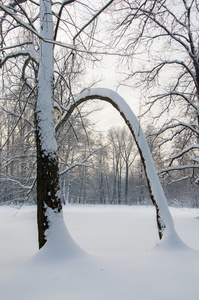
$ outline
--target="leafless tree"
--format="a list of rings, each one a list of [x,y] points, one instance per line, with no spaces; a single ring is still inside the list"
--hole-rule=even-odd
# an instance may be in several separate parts
[[[125,0],[116,2],[113,16],[116,24],[114,34],[114,43],[119,48],[121,53],[126,54],[126,59],[122,59],[127,63],[125,80],[124,84],[142,88],[142,98],[145,98],[147,102],[144,106],[144,115],[147,122],[153,118],[154,124],[160,128],[153,136],[159,136],[160,146],[164,154],[165,160],[167,157],[167,167],[164,173],[174,170],[189,169],[196,169],[193,173],[196,180],[198,176],[198,157],[199,115],[198,111],[199,95],[199,61],[198,32],[199,28],[198,23],[198,1],[192,0],[180,0],[176,1],[168,0],[157,0],[153,1],[147,0],[139,0],[135,1]],[[180,148],[176,149],[171,147],[179,135],[182,136]],[[183,165],[179,164],[179,158],[185,155],[189,152],[189,161]],[[171,148],[175,151],[171,152]]]
[[[112,147],[110,151],[112,154],[113,175],[114,179],[113,186],[113,201],[117,200],[118,204],[122,204],[122,178],[125,177],[124,198],[124,203],[126,204],[128,203],[129,181],[129,169],[134,161],[135,157],[135,149],[133,149],[134,143],[130,134],[125,127],[121,128],[111,128],[108,133],[108,141]]]
[[[68,101],[73,99],[73,92],[71,88],[70,80],[74,75],[78,62],[80,65],[80,58],[84,55],[90,55],[91,49],[95,40],[93,35],[96,25],[96,21],[99,16],[113,1],[108,1],[102,4],[98,2],[91,6],[89,2],[78,2],[74,0],[59,1],[55,2],[45,0],[37,1],[18,0],[16,1],[4,1],[0,3],[1,17],[0,15],[1,53],[1,58],[0,63],[3,86],[2,90],[9,85],[10,80],[13,84],[18,85],[21,80],[29,91],[29,96],[34,93],[35,105],[35,116],[37,159],[37,208],[39,243],[39,249],[46,243],[46,237],[45,233],[52,222],[52,216],[61,216],[62,208],[59,178],[59,173],[57,149],[57,144],[55,136],[54,102],[58,108],[58,112],[62,110],[62,103],[63,99],[57,99],[58,93],[54,92],[54,87],[58,87],[63,90],[63,82],[67,87]],[[60,71],[60,60],[66,68]],[[21,119],[26,106],[26,101],[23,110],[18,118]],[[2,148],[10,138],[11,134],[7,139],[7,141],[3,141]],[[9,72],[9,79],[4,77]],[[84,15],[88,16],[86,22]],[[66,51],[60,50],[60,47]]]

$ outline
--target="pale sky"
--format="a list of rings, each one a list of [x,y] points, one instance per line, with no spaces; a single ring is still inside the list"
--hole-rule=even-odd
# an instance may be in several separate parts
[[[90,69],[90,76],[96,72],[99,74],[98,76],[103,78],[103,80],[95,84],[94,87],[108,88],[118,92],[130,106],[136,116],[140,115],[139,114],[139,105],[140,99],[138,92],[134,89],[129,87],[121,86],[118,89],[118,82],[122,75],[114,71],[113,67],[112,58],[108,57],[103,64],[104,68],[99,68],[96,70]],[[95,122],[97,122],[96,127],[97,130],[101,130],[105,131],[114,126],[123,126],[124,122],[117,110],[108,103],[104,102],[97,101],[97,106],[103,107],[100,111],[94,112],[90,115],[90,119]],[[91,104],[90,105],[91,108]]]

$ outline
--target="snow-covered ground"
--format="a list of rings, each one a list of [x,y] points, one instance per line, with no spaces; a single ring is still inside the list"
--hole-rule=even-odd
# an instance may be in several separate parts
[[[77,206],[71,205],[64,208],[64,220],[72,237],[79,246],[72,242],[68,233],[62,225],[52,240],[52,246],[37,252],[37,238],[36,207],[23,207],[19,210],[13,207],[0,207],[0,299],[6,300],[135,300],[199,300],[199,209],[171,209],[176,229],[180,237],[189,247],[161,243],[159,244],[153,207],[105,206]],[[60,242],[59,235],[65,236],[64,241]],[[55,245],[56,237],[59,244]],[[65,253],[67,246],[69,250]]]

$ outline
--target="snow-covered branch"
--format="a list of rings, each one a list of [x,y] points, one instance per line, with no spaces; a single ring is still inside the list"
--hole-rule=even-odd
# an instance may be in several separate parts
[[[10,177],[11,176],[5,175],[7,176],[3,179],[0,180],[8,180],[8,181],[18,185],[20,187],[24,189],[29,190],[32,188],[32,185],[29,186],[29,185],[22,184],[20,181],[16,180],[15,179]]]
[[[12,49],[13,48],[22,47],[27,45],[32,44],[32,41],[28,41],[14,45],[12,45],[5,47],[7,46],[0,48],[0,52],[1,52]]]
[[[196,126],[192,124],[190,124],[183,122],[180,122],[176,123],[172,123],[174,124],[164,126],[164,127],[157,132],[155,133],[150,133],[149,136],[156,136],[161,134],[168,130],[173,129],[179,127],[184,127],[180,130],[180,133],[182,129],[183,131],[183,128],[185,128],[189,129],[195,133],[195,134],[199,135],[199,130],[197,130]]]
[[[190,74],[196,85],[196,79],[195,74],[188,66],[184,61],[180,61],[176,59],[177,60],[165,60],[157,64],[149,70],[145,70],[137,71],[133,72],[131,76],[132,77],[138,74],[148,74],[148,77],[151,82],[159,73],[162,69],[163,68],[168,65],[173,65],[175,64],[180,65]]]
[[[28,1],[26,0],[17,0],[19,1],[14,1],[9,3],[9,7],[15,8],[17,6],[18,6],[20,10],[20,14],[21,12],[25,17],[27,20],[29,25],[35,30],[37,29],[34,26],[32,21],[28,16],[25,9],[22,9],[24,8],[20,5],[23,3]],[[17,13],[16,9],[15,10],[14,8],[13,13]]]
[[[199,144],[194,144],[192,145],[191,145],[185,148],[181,151],[172,156],[171,159],[169,166],[171,166],[171,165],[175,159],[177,159],[181,157],[186,153],[190,151],[195,149],[199,149]]]
[[[153,103],[153,105],[156,100],[160,100],[166,97],[171,96],[178,96],[185,100],[185,101],[197,111],[197,105],[196,105],[187,97],[185,93],[180,92],[173,90],[171,91],[170,91],[166,93],[161,94],[152,96],[151,98],[155,98],[152,103]]]
[[[13,9],[10,8],[2,4],[0,4],[0,9],[13,18],[17,23],[18,24],[25,28],[26,29],[30,31],[34,34],[39,37],[40,36],[36,29],[32,27],[32,24],[29,24],[23,21],[22,19],[17,16],[13,10]]]
[[[9,8],[2,4],[0,4],[0,9],[2,10],[9,15],[20,25],[26,29],[31,32],[41,40],[47,43],[53,44],[54,45],[58,45],[62,47],[75,50],[76,48],[75,46],[66,44],[64,43],[58,42],[52,39],[45,38],[40,34],[39,34],[37,30],[32,28],[32,26],[31,26],[22,20],[17,16],[13,13],[13,10]]]
[[[171,171],[175,171],[177,170],[179,171],[187,169],[199,169],[199,164],[188,164],[190,165],[175,166],[171,166],[167,168],[161,170],[157,173],[160,174],[167,173]]]
[[[169,28],[169,27],[165,25],[165,22],[158,20],[158,19],[154,13],[151,13],[151,11],[148,11],[142,10],[143,13],[158,26],[158,27],[163,29],[166,33],[169,36],[174,40],[185,48],[188,53],[189,53],[190,57],[195,59],[195,53],[192,52],[192,48],[191,50],[187,42],[189,42],[186,37],[185,35],[180,35],[180,34],[176,32],[172,32]],[[167,6],[164,6],[165,11],[171,14],[171,13]],[[177,18],[174,19],[177,20]]]
[[[15,1],[10,1],[9,4],[10,7],[14,7],[23,3],[27,2],[27,0],[19,0]]]
[[[86,164],[82,161],[83,162],[76,162],[72,164],[67,168],[60,172],[59,171],[60,176],[68,172],[76,167],[81,166],[82,168],[82,166],[86,167],[93,168],[93,166],[88,164]]]
[[[67,168],[60,172],[60,175],[62,175],[66,173],[74,168],[78,166],[83,166],[91,168],[93,168],[93,165],[85,164],[85,161],[86,163],[89,159],[91,157],[95,154],[99,152],[104,148],[106,148],[106,147],[105,145],[102,149],[98,149],[91,152],[89,152],[89,154],[85,157],[84,158],[84,159],[78,162],[75,162],[71,164]]]
[[[21,161],[21,159],[31,158],[35,158],[35,154],[31,153],[23,153],[19,155],[13,155],[9,158],[4,158],[5,164],[4,162],[0,169],[2,170],[5,169],[15,161]],[[35,163],[36,162],[33,162],[33,166]]]
[[[39,56],[37,52],[33,50],[33,47],[29,47],[28,49],[24,50],[15,51],[8,54],[2,59],[0,61],[0,68],[10,59],[24,56],[25,57],[30,57],[37,65],[39,62]]]
[[[1,110],[8,114],[13,116],[14,117],[18,118],[19,119],[25,120],[28,124],[30,124],[32,128],[34,128],[34,124],[31,122],[32,121],[28,119],[23,117],[24,116],[20,115],[19,114],[7,109],[4,107],[0,106],[0,110]]]

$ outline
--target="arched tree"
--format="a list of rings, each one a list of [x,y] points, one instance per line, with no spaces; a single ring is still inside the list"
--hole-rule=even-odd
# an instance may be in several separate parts
[[[156,210],[156,218],[159,236],[161,240],[164,233],[168,233],[172,236],[176,234],[174,227],[173,220],[169,211],[166,199],[156,171],[150,151],[148,145],[141,127],[137,119],[125,100],[116,93],[111,90],[107,89],[99,89],[88,89],[81,93],[75,100],[74,98],[74,103],[70,104],[66,107],[66,111],[63,115],[60,121],[57,123],[56,130],[60,130],[63,123],[66,122],[76,107],[86,101],[94,99],[99,99],[108,102],[114,106],[119,112],[123,118],[134,138],[138,149],[140,154],[146,176],[151,199],[154,206]]]

